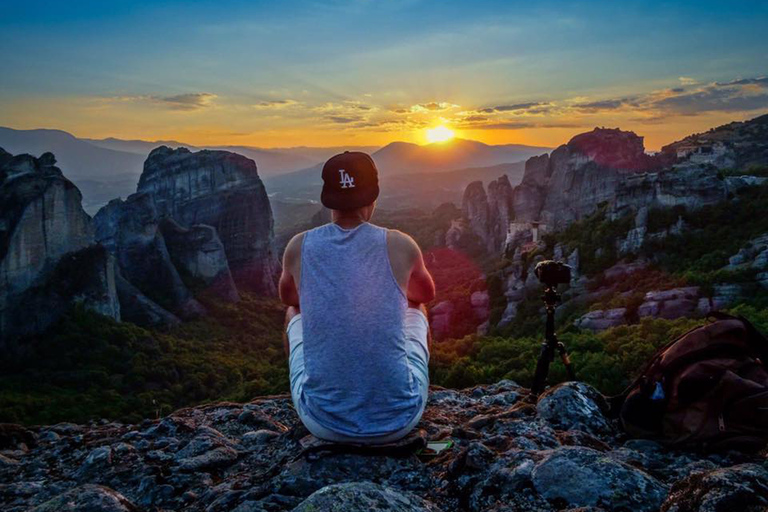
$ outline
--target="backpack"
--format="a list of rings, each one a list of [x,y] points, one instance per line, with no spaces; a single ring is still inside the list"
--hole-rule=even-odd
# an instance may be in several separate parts
[[[710,314],[716,321],[692,329],[658,350],[645,366],[640,375],[622,394],[611,399],[611,409],[630,436],[655,439],[668,446],[717,450],[759,451],[768,443],[768,372],[763,361],[768,361],[768,341],[747,319],[720,313]]]

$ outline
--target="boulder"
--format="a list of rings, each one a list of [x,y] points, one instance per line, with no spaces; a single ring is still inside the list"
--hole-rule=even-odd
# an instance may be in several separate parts
[[[763,466],[755,464],[743,464],[728,468],[693,474],[673,485],[668,497],[661,507],[661,512],[717,512],[734,511],[753,512],[764,511],[768,506],[768,472]]]
[[[700,313],[705,304],[700,303],[699,291],[699,287],[684,287],[660,291],[650,291],[645,294],[644,301],[638,308],[638,317],[658,317],[668,319],[674,319],[682,317],[689,317]]]
[[[325,510],[339,512],[376,511],[387,512],[436,512],[440,510],[438,507],[408,492],[398,491],[379,485],[368,482],[357,482],[326,486],[317,491],[295,508],[293,512],[311,512]]]
[[[559,430],[579,430],[595,436],[602,436],[614,434],[616,430],[606,416],[608,409],[608,405],[603,396],[589,385],[579,382],[566,382],[549,389],[542,394],[538,401],[536,408],[538,416]]]
[[[590,448],[565,446],[551,451],[532,468],[531,478],[535,489],[551,503],[557,504],[558,508],[595,507],[608,511],[617,511],[630,510],[640,512],[657,512],[668,492],[664,485],[646,473],[634,467],[604,456],[602,452]]]
[[[626,318],[627,308],[615,308],[607,310],[599,310],[591,311],[581,317],[574,322],[574,325],[580,328],[596,331],[602,331],[626,323]]]

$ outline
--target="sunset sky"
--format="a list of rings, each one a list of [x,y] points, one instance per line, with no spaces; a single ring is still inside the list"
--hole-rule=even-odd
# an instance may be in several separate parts
[[[350,0],[326,1],[45,2],[6,0],[0,13],[0,125],[16,128],[60,128],[82,137],[103,138],[174,139],[193,144],[243,144],[266,147],[384,144],[396,140],[425,143],[426,129],[444,125],[461,137],[492,143],[519,143],[554,146],[594,126],[621,127],[645,136],[648,149],[729,121],[751,118],[768,111],[768,2],[623,2]]]

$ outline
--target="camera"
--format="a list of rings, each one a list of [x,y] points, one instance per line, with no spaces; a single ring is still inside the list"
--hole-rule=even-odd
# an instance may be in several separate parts
[[[534,270],[536,277],[547,287],[554,288],[559,284],[566,284],[571,282],[571,267],[564,263],[552,260],[545,260],[537,264]]]

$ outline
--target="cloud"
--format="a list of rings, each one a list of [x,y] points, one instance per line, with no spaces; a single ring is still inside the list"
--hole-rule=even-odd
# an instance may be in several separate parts
[[[326,119],[338,124],[347,124],[362,120],[361,119],[361,118],[352,117],[336,116],[327,116]]]
[[[532,109],[536,107],[544,107],[549,105],[548,103],[536,102],[526,102],[524,103],[513,104],[507,105],[502,105],[480,109],[480,112],[486,113],[501,112],[507,112],[524,110],[528,110]]]
[[[155,96],[151,97],[155,102],[166,105],[169,108],[175,110],[196,110],[209,107],[217,95],[210,93],[186,93],[172,96]]]
[[[768,108],[768,78],[756,78],[740,79],[729,82],[716,82],[679,93],[658,97],[651,96],[643,107],[647,110],[657,110],[684,115],[694,115],[707,112],[742,112],[758,110]]]
[[[751,85],[756,85],[764,88],[768,88],[768,77],[758,77],[760,78],[755,78],[739,79],[728,82],[717,82],[716,85],[722,87],[734,86]]]
[[[685,86],[686,85],[694,85],[698,83],[695,79],[688,77],[681,76],[678,79],[681,84]]]
[[[168,96],[154,95],[131,95],[110,97],[102,99],[105,102],[126,102],[141,103],[153,105],[158,105],[172,110],[185,111],[191,111],[203,109],[212,106],[213,102],[218,96],[212,93],[185,93],[181,94]]]
[[[677,87],[656,91],[641,96],[598,100],[590,102],[575,103],[566,109],[579,113],[594,114],[609,111],[623,110],[646,115],[650,118],[673,115],[691,116],[709,112],[746,112],[768,108],[768,78],[763,77],[741,79],[725,82],[714,82],[693,87],[691,81],[687,80],[688,87]]]
[[[576,104],[571,107],[580,111],[592,113],[596,112],[621,109],[628,105],[630,105],[634,100],[627,98],[621,98],[617,99],[610,99]]]
[[[584,126],[583,124],[575,123],[541,123],[525,121],[501,121],[503,122],[479,123],[470,123],[466,125],[461,125],[460,128],[474,130],[517,130],[534,128],[539,129],[570,128],[580,128]]]
[[[446,102],[427,102],[429,103],[423,103],[410,106],[410,112],[421,113],[443,111],[459,107],[459,105],[454,104]]]
[[[296,105],[299,103],[295,100],[289,99],[283,99],[279,100],[271,100],[263,101],[252,106],[258,109],[280,109]]]

